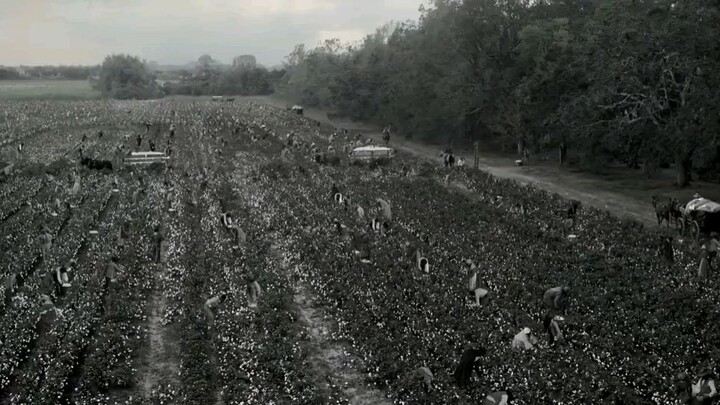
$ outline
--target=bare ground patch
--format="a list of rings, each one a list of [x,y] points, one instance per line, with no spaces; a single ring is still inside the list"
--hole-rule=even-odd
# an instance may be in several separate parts
[[[392,404],[384,392],[368,384],[365,380],[362,372],[363,366],[361,360],[352,354],[343,344],[333,341],[330,337],[330,332],[335,326],[334,321],[325,315],[322,309],[317,308],[312,298],[304,286],[298,285],[294,298],[300,317],[300,321],[307,327],[311,341],[312,355],[312,363],[315,367],[317,373],[325,379],[328,384],[339,388],[346,396],[352,405]]]

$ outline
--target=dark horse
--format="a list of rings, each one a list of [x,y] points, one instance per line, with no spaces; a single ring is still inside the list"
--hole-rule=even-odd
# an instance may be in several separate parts
[[[450,167],[450,168],[454,167],[455,163],[455,158],[451,150],[449,149],[448,149],[443,152],[440,153],[440,155],[443,159],[444,161],[444,165],[446,168]]]
[[[657,219],[659,226],[664,219],[668,226],[673,222],[680,218],[682,214],[680,210],[680,204],[676,199],[672,198],[661,199],[656,195],[652,195],[652,204],[655,210]]]

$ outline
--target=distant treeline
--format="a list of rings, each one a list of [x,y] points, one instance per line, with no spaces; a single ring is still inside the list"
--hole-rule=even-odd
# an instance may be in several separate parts
[[[81,80],[86,80],[92,76],[98,74],[101,66],[21,66],[19,67],[0,67],[0,80],[44,79]]]
[[[200,69],[196,72],[182,72],[178,81],[171,81],[164,83],[163,88],[166,94],[179,95],[264,95],[273,93],[274,84],[280,80],[286,72],[282,71],[270,70],[260,67],[230,67],[222,69],[208,66]]]
[[[170,72],[157,71],[149,69],[147,64],[137,57],[126,55],[109,55],[103,62],[97,80],[93,80],[93,87],[109,97],[120,99],[141,99],[158,98],[167,95],[264,95],[272,93],[275,85],[286,73],[282,70],[269,70],[263,67],[242,65],[228,66],[219,64],[206,54],[200,58],[193,69]]]

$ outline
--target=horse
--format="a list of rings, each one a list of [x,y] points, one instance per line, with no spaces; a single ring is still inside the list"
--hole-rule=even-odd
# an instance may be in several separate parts
[[[682,216],[679,202],[673,198],[660,199],[657,195],[652,195],[651,198],[653,207],[654,207],[658,224],[661,225],[662,221],[665,220],[668,227],[672,221],[673,223]]]
[[[450,150],[439,152],[438,157],[443,159],[444,165],[444,167],[448,168],[448,167],[452,168],[455,164],[455,158],[453,154]]]

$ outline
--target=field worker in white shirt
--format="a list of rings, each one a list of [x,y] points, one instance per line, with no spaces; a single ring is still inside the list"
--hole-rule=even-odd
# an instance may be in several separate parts
[[[691,386],[691,393],[693,401],[692,404],[703,405],[708,405],[712,404],[714,399],[717,395],[717,391],[714,379],[714,373],[709,369],[705,369],[700,373],[700,376],[696,383]]]
[[[511,346],[513,350],[520,351],[524,351],[533,349],[535,344],[537,344],[537,340],[532,334],[530,328],[526,327],[517,334],[515,336],[512,342]]]
[[[505,390],[507,391],[502,391],[494,392],[486,396],[483,402],[483,405],[506,405],[510,404],[513,399],[512,394],[510,390]]]

